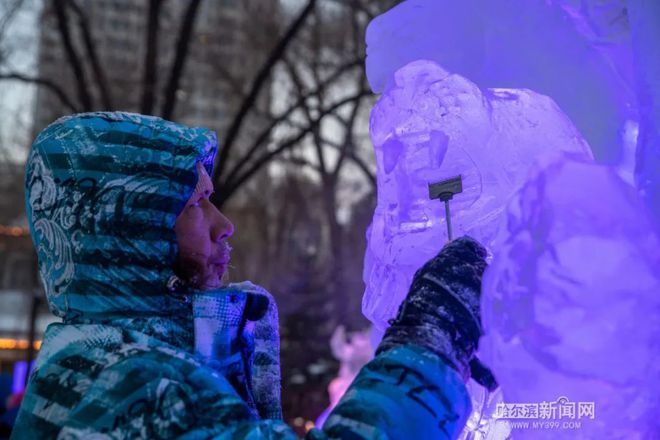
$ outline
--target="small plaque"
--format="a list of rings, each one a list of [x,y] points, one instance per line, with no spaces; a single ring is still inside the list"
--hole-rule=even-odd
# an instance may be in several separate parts
[[[429,199],[439,199],[443,201],[451,200],[454,195],[462,192],[462,178],[460,175],[455,177],[445,180],[434,183],[428,183],[429,193]]]

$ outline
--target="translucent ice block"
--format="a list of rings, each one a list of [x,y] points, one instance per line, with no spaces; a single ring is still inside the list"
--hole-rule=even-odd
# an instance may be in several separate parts
[[[505,403],[553,404],[555,413],[546,420],[556,422],[580,422],[580,429],[514,430],[515,439],[611,439],[656,438],[660,430],[660,326],[660,244],[637,192],[608,167],[565,158],[539,167],[507,207],[505,224],[497,239],[492,263],[485,273],[482,292],[482,318],[485,334],[480,343],[480,358],[492,368],[503,391]],[[572,406],[576,412],[561,414]]]
[[[439,251],[448,239],[443,205],[437,200],[428,200],[428,184],[459,175],[463,178],[463,192],[451,200],[452,222],[456,237],[467,233],[487,246],[491,244],[508,198],[521,186],[533,161],[543,155],[571,152],[587,160],[591,159],[590,149],[575,127],[551,99],[528,90],[497,89],[481,90],[473,83],[459,75],[451,74],[433,62],[421,60],[412,63],[398,70],[390,87],[386,89],[372,111],[370,131],[376,154],[378,199],[372,223],[367,233],[368,245],[365,258],[364,275],[366,289],[363,299],[363,313],[381,330],[385,328],[408,291],[414,272]]]

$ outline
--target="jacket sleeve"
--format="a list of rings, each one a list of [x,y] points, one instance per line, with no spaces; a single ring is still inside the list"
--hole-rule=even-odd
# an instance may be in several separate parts
[[[440,357],[426,349],[412,345],[406,345],[383,352],[363,368],[335,409],[331,413],[322,429],[314,429],[307,434],[305,440],[329,440],[386,439],[391,440],[428,439],[439,440],[458,438],[471,411],[471,402],[462,378],[456,370]],[[292,430],[280,420],[252,420],[247,417],[242,419],[235,417],[229,422],[206,429],[198,428],[180,438],[188,440],[212,438],[216,440],[243,439],[263,439],[292,440],[296,438]]]
[[[85,397],[68,416],[57,438],[70,440],[92,438],[101,439],[145,438],[158,439],[178,438],[188,440],[215,439],[296,440],[294,432],[281,420],[259,420],[250,410],[224,378],[203,367],[196,367],[187,360],[158,351],[136,351],[124,359],[105,369],[85,392]],[[307,439],[452,439],[459,434],[470,410],[469,398],[459,375],[439,357],[420,347],[404,346],[383,352],[363,368],[340,403],[331,414],[322,430],[310,430]]]
[[[471,411],[471,403],[465,386],[457,371],[451,367],[440,357],[418,346],[406,345],[383,352],[362,369],[342,399],[329,416],[322,430],[313,430],[307,435],[307,440],[336,439],[455,439],[460,434]]]

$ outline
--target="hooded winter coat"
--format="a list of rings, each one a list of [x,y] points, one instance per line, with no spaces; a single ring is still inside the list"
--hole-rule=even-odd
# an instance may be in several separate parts
[[[218,307],[225,312],[221,327],[232,329],[239,325],[251,295],[266,299],[267,313],[260,313],[250,325],[240,327],[240,344],[226,350],[227,358],[209,361],[195,352],[195,342],[202,336],[193,315],[196,293],[177,286],[172,268],[178,252],[173,224],[192,193],[197,182],[196,163],[202,161],[210,175],[217,146],[215,134],[207,129],[190,128],[154,117],[125,113],[90,113],[61,118],[43,131],[34,143],[26,168],[26,194],[27,214],[50,310],[63,322],[49,325],[24,397],[12,439],[139,439],[296,439],[293,431],[280,420],[279,341],[275,303],[266,291],[249,283],[232,285],[217,292],[228,301]],[[453,438],[460,432],[471,407],[460,375],[435,354],[416,346],[403,346],[384,352],[366,366],[328,419],[323,430],[311,430],[308,438]]]

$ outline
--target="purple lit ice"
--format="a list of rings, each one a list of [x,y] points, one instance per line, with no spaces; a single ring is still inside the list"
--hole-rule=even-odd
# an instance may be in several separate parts
[[[439,251],[448,239],[442,203],[428,198],[428,184],[459,175],[463,177],[463,191],[451,201],[452,221],[456,237],[467,233],[489,247],[494,237],[507,200],[523,183],[533,161],[542,155],[571,152],[588,160],[592,158],[589,147],[571,122],[550,98],[528,90],[498,89],[481,90],[473,83],[459,75],[451,74],[433,62],[424,60],[411,63],[396,72],[392,81],[372,111],[370,129],[376,155],[378,199],[372,223],[367,233],[368,245],[365,257],[364,280],[367,287],[363,300],[363,313],[381,330],[387,327],[387,320],[393,318],[411,283],[414,272]]]
[[[494,258],[484,277],[482,296],[482,319],[486,335],[480,342],[480,358],[493,369],[503,392],[505,403],[527,403],[556,402],[563,396],[575,405],[575,414],[560,416],[559,403],[552,421],[581,422],[580,429],[514,430],[514,438],[553,439],[629,439],[656,438],[660,430],[660,286],[660,244],[637,192],[608,167],[565,158],[538,168],[508,206],[505,225],[496,239]],[[584,402],[583,410],[593,403],[594,415],[579,413],[580,402]]]
[[[636,87],[639,104],[639,139],[637,151],[636,183],[656,222],[656,228],[660,232],[660,24],[660,2],[649,0],[628,0],[627,9],[630,22],[636,71]]]
[[[529,89],[552,98],[573,122],[590,145],[596,159],[611,164],[617,164],[621,157],[620,131],[626,121],[637,118],[631,57],[630,36],[627,27],[625,2],[614,0],[408,0],[375,18],[367,29],[367,72],[370,85],[375,92],[383,92],[399,68],[413,61],[425,59],[434,61],[449,71],[468,78],[483,90],[494,87]],[[657,0],[635,0],[629,3],[646,3],[647,29],[653,30],[652,22],[659,16],[650,14],[651,9],[660,10]],[[658,60],[659,42],[655,25],[656,40],[644,44],[648,60]],[[649,78],[659,75],[657,68],[649,72]]]

